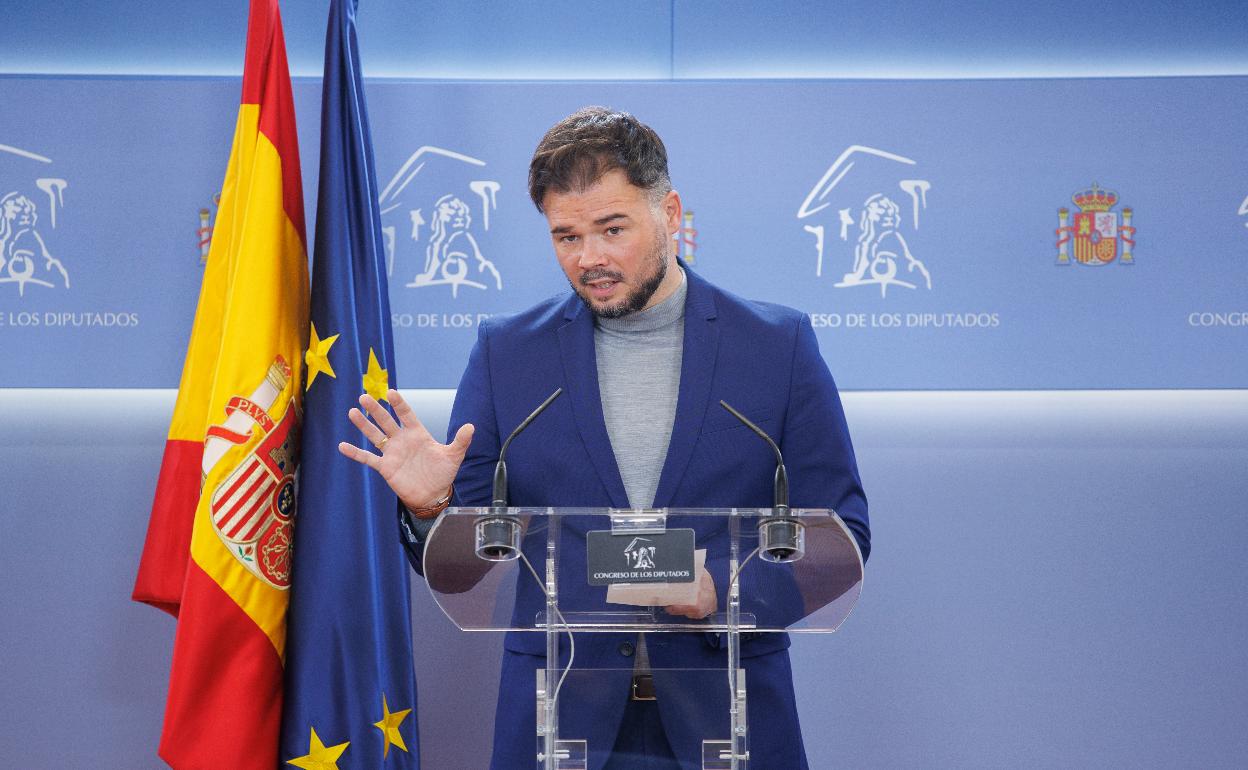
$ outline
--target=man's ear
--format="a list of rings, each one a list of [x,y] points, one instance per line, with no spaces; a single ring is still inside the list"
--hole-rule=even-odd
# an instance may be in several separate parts
[[[674,235],[679,231],[682,226],[682,220],[683,206],[679,195],[677,191],[673,189],[666,194],[661,203],[661,207],[669,236]]]

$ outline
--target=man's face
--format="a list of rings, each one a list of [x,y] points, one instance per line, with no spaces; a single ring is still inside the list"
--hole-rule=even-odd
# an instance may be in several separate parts
[[[557,258],[573,288],[592,312],[601,317],[616,318],[653,306],[670,296],[680,282],[671,238],[679,226],[681,214],[679,196],[673,191],[668,193],[655,208],[646,191],[631,184],[622,170],[616,169],[609,172],[587,189],[579,192],[547,192],[543,202]]]

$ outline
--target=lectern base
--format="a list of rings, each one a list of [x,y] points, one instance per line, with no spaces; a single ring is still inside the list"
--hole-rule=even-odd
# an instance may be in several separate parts
[[[703,740],[703,759],[702,766],[703,770],[746,770],[749,757],[748,751],[734,756],[733,751],[733,740]]]
[[[552,756],[548,758],[546,754],[540,750],[537,757],[538,767],[544,770],[587,770],[587,757],[586,740],[558,740]]]

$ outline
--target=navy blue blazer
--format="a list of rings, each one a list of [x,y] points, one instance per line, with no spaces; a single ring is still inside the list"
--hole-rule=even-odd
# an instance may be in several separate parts
[[[682,363],[675,420],[653,507],[770,507],[776,461],[767,445],[718,405],[722,398],[768,432],[781,447],[789,473],[791,505],[835,509],[856,538],[864,559],[870,553],[870,532],[865,498],[838,393],[806,314],[774,304],[748,301],[718,289],[685,267],[688,283]],[[516,315],[485,320],[456,394],[448,435],[465,423],[475,424],[475,436],[455,483],[455,505],[489,505],[493,471],[503,439],[558,387],[565,391],[508,449],[510,503],[518,506],[629,507],[603,418],[595,355],[593,315],[574,294],[550,299]],[[752,768],[804,768],[784,634],[759,634],[741,646],[749,687]],[[544,664],[544,634],[535,633],[508,634],[496,728],[494,768],[533,768],[535,744],[532,671]],[[713,634],[650,634],[646,642],[654,668],[707,668],[724,665],[726,654]],[[592,750],[609,751],[627,699],[627,679],[621,679],[617,698],[600,710],[582,709],[563,718],[561,735],[590,739]],[[609,634],[577,634],[576,667],[631,669],[631,637]],[[665,719],[665,729],[678,758],[700,768],[700,737],[684,718]],[[537,612],[545,603],[538,589],[521,580],[516,613]],[[707,562],[722,597],[727,578],[720,559],[714,566]],[[665,711],[678,697],[664,698],[661,686],[658,706]],[[590,767],[599,767],[606,756],[595,751]],[[583,562],[565,565],[584,576]],[[603,591],[582,585],[580,591]]]

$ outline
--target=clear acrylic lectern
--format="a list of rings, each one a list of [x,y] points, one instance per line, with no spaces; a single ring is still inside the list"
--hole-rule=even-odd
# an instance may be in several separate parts
[[[546,668],[538,669],[535,694],[537,721],[535,767],[541,770],[585,770],[589,751],[611,751],[611,746],[588,746],[585,736],[560,730],[625,698],[634,669],[575,668],[575,642],[569,643],[569,632],[691,632],[722,635],[721,668],[664,667],[661,655],[651,654],[649,670],[665,722],[700,735],[703,770],[744,770],[748,767],[747,684],[740,660],[742,634],[835,631],[852,611],[861,590],[863,565],[856,541],[835,512],[824,509],[791,509],[776,517],[771,509],[682,509],[494,508],[448,508],[431,531],[424,548],[424,573],[436,603],[460,629],[468,631],[519,631],[545,634]],[[667,609],[694,607],[686,614],[710,613],[698,620]]]

